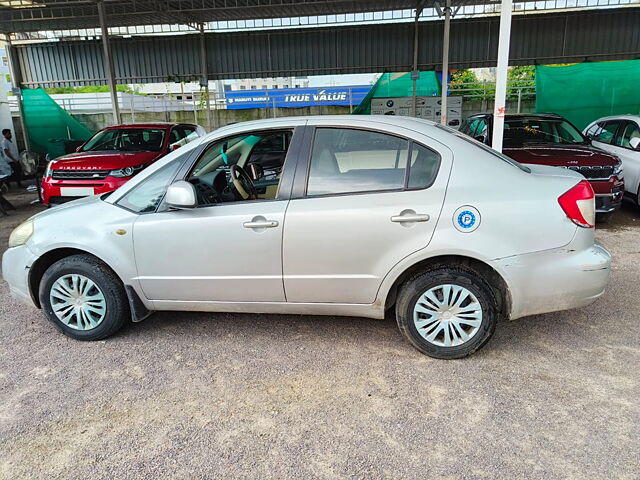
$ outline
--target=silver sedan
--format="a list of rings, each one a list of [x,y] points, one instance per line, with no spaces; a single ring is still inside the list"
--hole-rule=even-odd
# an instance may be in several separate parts
[[[426,121],[399,117],[324,116],[263,120],[224,127],[168,155],[113,193],[78,200],[41,213],[14,229],[2,263],[4,277],[14,295],[39,308],[64,334],[80,340],[96,340],[115,334],[127,321],[140,321],[159,310],[342,315],[381,318],[393,308],[401,331],[419,351],[437,358],[461,358],[479,349],[490,339],[500,315],[509,319],[588,305],[603,294],[610,274],[610,254],[594,241],[594,194],[588,183],[576,172],[553,167],[523,166],[461,134]]]

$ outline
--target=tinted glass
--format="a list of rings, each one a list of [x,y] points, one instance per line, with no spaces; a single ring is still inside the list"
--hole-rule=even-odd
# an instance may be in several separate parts
[[[147,178],[138,185],[117,202],[117,204],[127,209],[137,213],[147,213],[155,211],[163,198],[169,185],[173,179],[181,163],[180,161],[174,160]]]
[[[160,151],[162,147],[165,133],[164,129],[126,128],[119,128],[117,129],[109,129],[100,131],[83,146],[82,151],[125,151],[129,152],[142,151]]]
[[[622,147],[631,149],[635,148],[634,146],[638,140],[632,142],[632,139],[640,139],[640,127],[634,122],[628,122],[619,135],[616,136],[616,144]]]
[[[424,188],[432,184],[437,174],[441,157],[435,152],[425,147],[414,143],[411,150],[411,158],[409,171],[408,188]]]
[[[307,189],[307,195],[317,195],[391,190],[404,188],[409,144],[407,140],[381,133],[362,130],[327,128],[317,128],[315,136]]]
[[[532,144],[579,144],[584,143],[584,139],[581,133],[567,121],[561,119],[545,118],[516,118],[514,119],[506,119],[504,129],[504,138],[503,142],[506,147],[515,147]]]
[[[606,122],[603,124],[601,124],[602,128],[592,140],[602,143],[611,144],[613,140],[614,135],[619,126],[619,122]]]

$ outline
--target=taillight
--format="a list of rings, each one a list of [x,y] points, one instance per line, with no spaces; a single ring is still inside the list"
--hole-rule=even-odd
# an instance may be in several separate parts
[[[586,228],[593,228],[595,224],[595,196],[592,188],[588,181],[583,180],[558,198],[558,202],[569,219],[579,226]]]

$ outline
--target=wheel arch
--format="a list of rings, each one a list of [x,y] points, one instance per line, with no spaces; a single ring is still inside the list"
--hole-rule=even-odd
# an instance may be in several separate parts
[[[508,318],[511,311],[512,300],[510,291],[508,285],[500,273],[487,263],[472,257],[461,255],[440,255],[418,261],[407,268],[397,277],[386,294],[385,303],[385,310],[389,309],[395,304],[399,287],[409,278],[418,273],[448,267],[456,267],[478,276],[486,281],[492,289],[497,302],[498,312]]]
[[[108,263],[91,252],[77,248],[69,247],[63,247],[50,250],[39,257],[32,265],[29,271],[28,281],[29,291],[33,301],[38,308],[41,308],[39,297],[39,290],[41,281],[47,269],[56,262],[65,258],[75,255],[87,255],[91,256],[109,268],[120,280],[124,284],[119,276]]]

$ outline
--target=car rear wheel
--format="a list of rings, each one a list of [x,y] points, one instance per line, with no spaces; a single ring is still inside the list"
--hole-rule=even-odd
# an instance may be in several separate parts
[[[453,359],[465,357],[476,351],[486,344],[493,334],[497,320],[496,301],[491,288],[481,277],[468,271],[451,268],[440,268],[414,276],[402,286],[396,304],[396,316],[399,328],[408,340],[421,352],[431,357],[443,359]]]
[[[74,255],[58,261],[47,269],[40,283],[39,297],[43,310],[50,321],[67,336],[80,340],[99,340],[107,337],[118,331],[130,317],[128,302],[124,288],[118,277],[105,265],[91,255]]]

